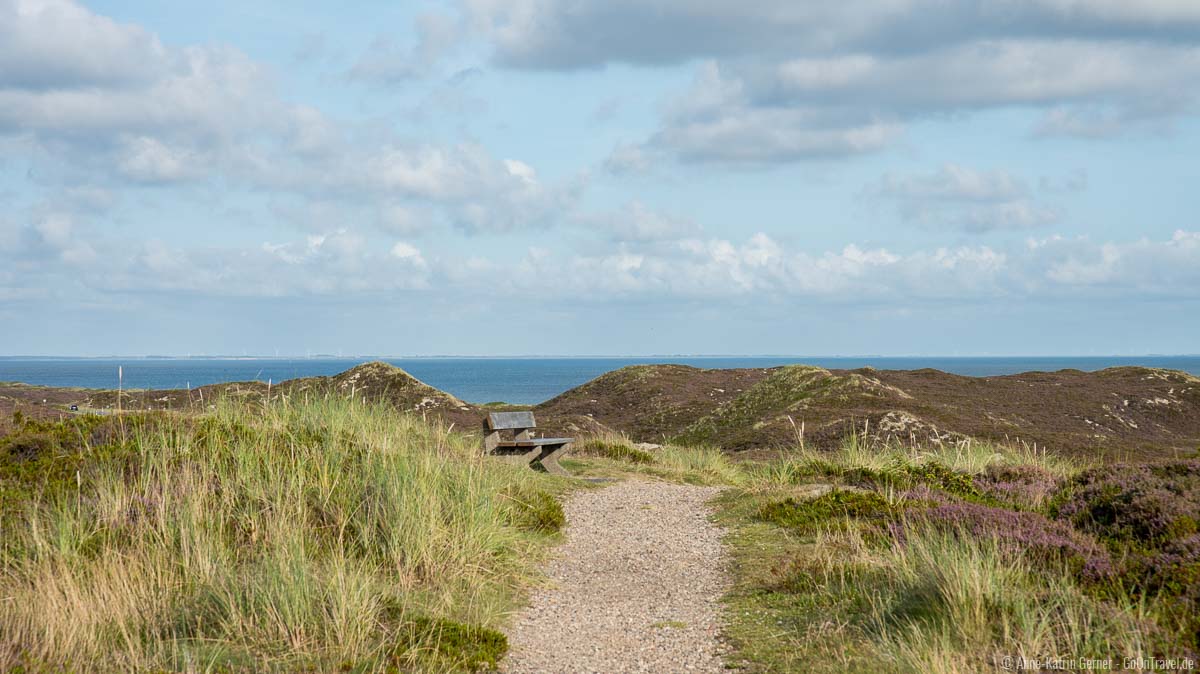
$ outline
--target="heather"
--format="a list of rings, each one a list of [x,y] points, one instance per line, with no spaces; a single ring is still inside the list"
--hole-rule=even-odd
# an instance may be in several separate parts
[[[1200,535],[1194,535],[1189,537],[1171,542],[1160,551],[1146,558],[1143,569],[1146,580],[1146,589],[1150,591],[1163,591],[1174,595],[1191,594],[1200,600]]]
[[[1072,572],[1089,581],[1097,581],[1114,575],[1114,564],[1107,550],[1095,540],[1063,523],[1051,521],[1039,513],[1017,511],[965,502],[938,505],[926,510],[914,511],[911,521],[947,533],[994,541],[998,552],[1011,557],[1023,557],[1035,564],[1046,566],[1066,565]],[[905,538],[906,531],[901,528],[901,539]]]
[[[1040,508],[1060,487],[1061,479],[1045,468],[1035,465],[990,465],[981,474],[974,476],[974,483],[980,494],[992,501],[1016,507],[1034,509]]]
[[[1113,534],[1152,525],[1162,532],[1185,533],[1194,492],[1172,503],[1165,496],[1189,489],[1188,462],[1159,466],[1132,466],[1124,475],[1029,450],[986,445],[921,448],[868,445],[854,440],[835,453],[800,449],[769,465],[749,467],[748,480],[722,498],[722,515],[731,526],[736,586],[730,594],[731,638],[742,664],[754,671],[806,672],[841,671],[970,672],[1000,669],[1005,655],[1109,658],[1188,655],[1197,652],[1200,608],[1200,541],[1193,535],[1156,538],[1136,550]],[[1143,505],[1120,518],[1101,518],[1100,496]],[[1126,485],[1129,496],[1110,485]]]
[[[1120,464],[1085,471],[1072,480],[1059,497],[1055,509],[1058,518],[1115,544],[1139,547],[1157,548],[1200,531],[1200,461],[1193,460],[1140,465]]]

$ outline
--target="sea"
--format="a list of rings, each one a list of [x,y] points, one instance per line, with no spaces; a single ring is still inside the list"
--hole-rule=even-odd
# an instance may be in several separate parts
[[[504,402],[535,405],[601,375],[627,365],[673,363],[705,368],[763,368],[800,363],[835,369],[870,367],[881,369],[909,369],[931,368],[967,376],[987,376],[1067,369],[1091,371],[1118,366],[1141,366],[1181,370],[1200,376],[1200,355],[1180,356],[1046,357],[869,357],[730,356],[465,358],[457,357],[385,358],[38,358],[0,357],[0,381],[59,387],[117,388],[119,367],[124,389],[177,389],[233,381],[279,381],[302,377],[333,375],[369,360],[386,360],[425,382],[471,403]]]

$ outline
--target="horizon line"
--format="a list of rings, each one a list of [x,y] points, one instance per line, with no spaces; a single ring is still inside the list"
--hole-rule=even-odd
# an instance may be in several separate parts
[[[1175,358],[1200,357],[1200,353],[1081,354],[936,354],[785,354],[767,353],[749,354],[727,353],[666,353],[644,354],[495,354],[485,355],[455,354],[401,355],[357,354],[347,355],[321,353],[302,355],[274,355],[194,354],[180,355],[144,354],[66,355],[62,354],[44,355],[23,354],[0,355],[0,360],[110,360],[119,359],[142,360],[360,360],[365,359],[388,360],[443,359],[612,359],[633,358],[637,359],[660,358],[719,358],[874,359],[924,358],[935,359],[976,358]]]

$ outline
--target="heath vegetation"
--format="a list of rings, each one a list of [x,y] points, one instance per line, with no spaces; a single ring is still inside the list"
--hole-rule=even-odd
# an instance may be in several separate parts
[[[416,416],[333,396],[310,401],[259,405],[222,404],[206,415],[187,417],[168,414],[81,418],[59,423],[18,421],[16,432],[0,442],[0,670],[209,671],[421,671],[472,670],[493,664],[505,653],[505,637],[498,630],[564,519],[555,495],[564,485],[549,476],[483,459],[474,440]]]
[[[364,402],[353,380],[351,390],[221,401],[210,408],[40,420],[14,415],[0,449],[0,670],[205,671],[470,671],[493,667],[508,649],[502,628],[532,583],[566,519],[558,497],[581,484],[481,457],[477,437],[459,432],[445,419]],[[1126,658],[1195,656],[1200,640],[1200,460],[1184,458],[1123,464],[969,439],[917,444],[852,431],[835,449],[806,443],[803,424],[789,420],[795,446],[768,460],[745,460],[711,445],[637,444],[616,431],[583,439],[563,465],[581,476],[659,480],[727,487],[715,503],[732,557],[725,617],[731,665],[754,671],[976,671],[997,668],[1008,657]],[[856,392],[877,390],[867,378]]]

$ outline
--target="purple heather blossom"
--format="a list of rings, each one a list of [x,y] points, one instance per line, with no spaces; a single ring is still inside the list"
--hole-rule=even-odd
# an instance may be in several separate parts
[[[1116,464],[1083,472],[1069,485],[1067,495],[1057,512],[1058,519],[1070,521],[1076,528],[1107,538],[1157,546],[1197,533],[1200,526],[1200,461],[1193,460],[1141,465]]]
[[[1041,467],[1030,465],[1007,466],[1001,465],[992,465],[982,474],[975,477],[975,483],[982,494],[1002,502],[1023,506],[1037,507],[1059,488],[1059,479]]]
[[[925,522],[939,529],[956,532],[964,532],[978,538],[994,538],[1004,550],[1041,563],[1065,562],[1087,580],[1099,580],[1114,575],[1113,562],[1106,548],[1090,537],[1073,529],[1066,523],[1052,521],[1037,513],[1015,511],[965,502],[940,505],[914,513],[913,522]]]

